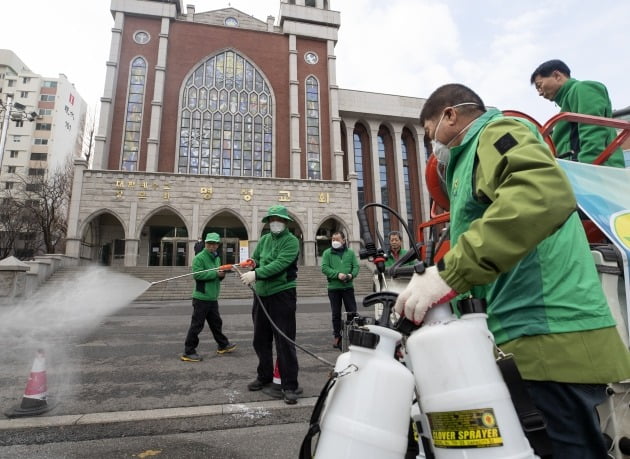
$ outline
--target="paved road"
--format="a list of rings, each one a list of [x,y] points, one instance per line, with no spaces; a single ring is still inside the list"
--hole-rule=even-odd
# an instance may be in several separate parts
[[[213,431],[212,436],[200,441],[210,448],[217,432],[226,429],[258,427],[262,438],[265,426],[294,425],[291,429],[304,432],[316,398],[327,378],[331,366],[299,351],[300,383],[304,391],[298,405],[289,406],[262,393],[247,391],[246,384],[255,377],[256,358],[251,347],[252,332],[249,300],[220,301],[225,333],[238,347],[235,353],[220,356],[215,354],[216,345],[205,328],[198,351],[205,358],[200,364],[179,361],[191,313],[190,301],[170,302],[135,302],[113,314],[102,318],[95,328],[59,334],[45,343],[48,391],[53,409],[42,416],[0,420],[0,457],[30,457],[21,453],[19,446],[69,441],[84,441],[135,436],[165,436],[187,432]],[[15,337],[0,337],[0,407],[4,413],[21,401],[36,351],[43,344],[34,342],[17,343]],[[301,298],[298,303],[298,343],[333,365],[339,353],[331,347],[330,313],[327,298]],[[237,442],[239,446],[232,454],[219,457],[284,457],[268,455],[254,456],[260,452],[257,445]],[[300,446],[294,435],[281,436],[273,445],[281,452]]]

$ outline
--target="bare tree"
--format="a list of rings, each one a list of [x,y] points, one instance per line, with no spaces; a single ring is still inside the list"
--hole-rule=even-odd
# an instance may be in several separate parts
[[[66,162],[56,170],[50,171],[42,169],[43,173],[40,175],[18,176],[23,186],[23,192],[24,199],[20,200],[23,214],[29,216],[41,232],[41,239],[46,253],[56,253],[57,250],[61,251],[64,247],[67,227],[68,206],[71,194],[73,171],[72,159],[68,158]]]
[[[96,130],[96,116],[98,105],[93,107],[93,112],[86,111],[84,127],[81,135],[79,141],[81,145],[81,154],[87,161],[89,169],[90,166],[90,162],[93,155],[94,143],[94,138]]]
[[[13,197],[10,190],[5,190],[0,199],[0,260],[12,255],[21,258],[29,257],[37,250],[40,243],[39,238],[36,237],[38,229],[30,215],[24,211],[23,203]]]

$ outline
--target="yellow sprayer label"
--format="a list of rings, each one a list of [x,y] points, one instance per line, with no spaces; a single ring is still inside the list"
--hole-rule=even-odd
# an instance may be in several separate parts
[[[434,446],[440,448],[482,448],[503,446],[503,440],[492,408],[485,408],[471,410],[427,413]]]

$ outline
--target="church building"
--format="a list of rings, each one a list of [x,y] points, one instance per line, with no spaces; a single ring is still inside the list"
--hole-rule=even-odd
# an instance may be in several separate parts
[[[358,252],[361,236],[356,211],[368,203],[381,203],[395,210],[412,229],[429,218],[428,197],[423,184],[426,153],[423,130],[417,121],[424,99],[354,90],[337,86],[335,48],[342,19],[327,0],[279,0],[279,18],[269,16],[265,22],[231,7],[201,13],[181,0],[110,0],[114,20],[95,150],[91,164],[77,159],[69,215],[67,255],[119,266],[186,266],[192,262],[194,241],[211,231],[221,234],[223,263],[234,263],[250,255],[266,226],[260,221],[272,204],[285,204],[293,221],[288,227],[301,240],[300,264],[316,266],[334,231],[344,231],[352,247]],[[378,207],[369,207],[369,223],[383,234],[402,228],[396,216]]]

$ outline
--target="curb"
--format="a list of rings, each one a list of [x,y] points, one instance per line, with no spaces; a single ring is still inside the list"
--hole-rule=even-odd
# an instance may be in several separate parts
[[[0,446],[90,440],[121,437],[186,433],[268,425],[308,422],[318,397],[300,398],[297,405],[287,405],[280,400],[178,408],[112,412],[0,420]]]

